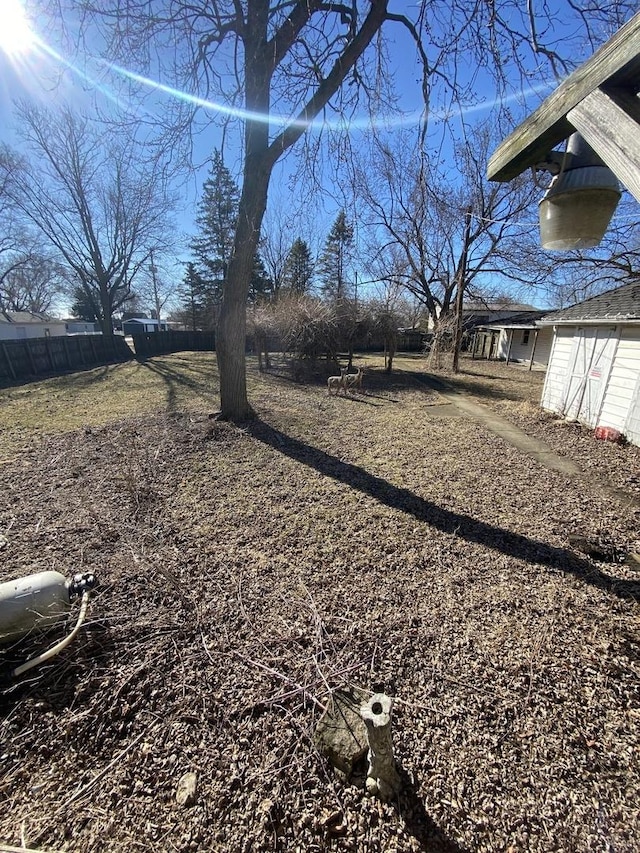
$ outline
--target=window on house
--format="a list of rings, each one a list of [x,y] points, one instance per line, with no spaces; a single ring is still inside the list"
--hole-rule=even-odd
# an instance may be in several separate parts
[[[524,330],[523,333],[522,344],[526,346],[529,342],[530,336],[530,330]]]
[[[44,330],[44,336],[48,338],[49,336],[50,338],[50,329],[46,328]]]

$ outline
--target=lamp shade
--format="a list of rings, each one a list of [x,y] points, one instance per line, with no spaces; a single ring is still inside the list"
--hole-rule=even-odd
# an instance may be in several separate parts
[[[571,136],[568,142],[564,168],[552,181],[539,205],[539,218],[542,248],[561,251],[594,247],[600,243],[607,229],[621,195],[618,182],[614,174],[591,149],[578,133]]]

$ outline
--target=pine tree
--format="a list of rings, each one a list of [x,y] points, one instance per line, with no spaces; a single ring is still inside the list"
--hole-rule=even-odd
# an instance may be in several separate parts
[[[259,253],[256,253],[254,261],[254,267],[251,278],[249,294],[249,302],[254,303],[261,301],[267,301],[273,294],[273,282],[267,273],[265,265]]]
[[[212,308],[221,301],[223,283],[226,277],[233,246],[234,237],[238,214],[239,190],[230,172],[225,166],[219,150],[214,150],[209,176],[203,185],[202,195],[198,204],[196,223],[199,228],[199,234],[192,242],[191,247],[197,260],[197,270],[207,291],[206,303]]]
[[[311,253],[307,243],[298,237],[294,242],[289,252],[285,263],[283,279],[284,287],[289,293],[296,295],[306,295],[311,290],[313,273],[313,263]]]
[[[349,296],[349,287],[345,277],[354,235],[353,225],[347,221],[345,211],[341,209],[326,240],[324,251],[319,261],[321,288],[326,298],[333,301],[340,300]]]
[[[76,286],[73,290],[73,302],[70,307],[70,312],[72,317],[90,322],[99,322],[99,309],[84,288],[80,286]]]
[[[202,277],[197,270],[193,261],[187,264],[184,278],[179,290],[181,301],[181,311],[185,318],[186,324],[194,331],[204,328],[208,329],[212,327],[212,316],[207,316],[207,287]]]

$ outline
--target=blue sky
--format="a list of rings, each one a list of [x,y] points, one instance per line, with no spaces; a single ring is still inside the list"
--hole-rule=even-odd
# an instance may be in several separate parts
[[[75,50],[76,45],[65,46],[65,37],[74,43],[74,20],[65,20],[66,33],[55,20],[48,23],[38,7],[39,0],[0,0],[0,138],[11,143],[16,142],[12,121],[12,103],[15,98],[31,97],[51,108],[66,101],[87,112],[95,111],[96,103],[104,109],[115,105],[124,106],[138,112],[161,113],[172,100],[191,98],[191,93],[178,91],[147,77],[134,67],[116,70],[116,79],[136,78],[150,94],[143,109],[138,103],[122,103],[96,47],[94,54]],[[388,120],[396,127],[416,127],[423,106],[419,81],[421,73],[415,49],[405,31],[397,27],[391,30],[391,63],[394,69],[398,107],[402,114]],[[203,132],[194,137],[194,166],[199,167],[180,187],[179,227],[186,232],[193,232],[196,198],[207,172],[207,160],[213,148],[221,145],[221,129],[210,122]],[[299,217],[296,222],[300,235],[311,240],[312,249],[319,248],[341,205],[340,188],[332,184],[329,169],[324,180],[326,195],[317,194],[317,206],[310,205],[308,222]],[[278,164],[272,178],[268,216],[279,209],[285,212],[299,209],[300,199],[293,200],[288,196],[290,179],[297,167],[295,152]],[[488,74],[474,66],[459,71],[474,78],[473,102],[465,109],[466,119],[486,117],[496,102],[495,89]],[[513,103],[521,99],[528,110],[534,109],[556,84],[538,75],[523,94],[514,80]],[[31,32],[11,31],[11,11],[19,6],[23,7],[31,23]],[[349,127],[353,139],[366,132],[370,117],[364,111]],[[220,115],[215,105],[202,103],[202,116]],[[430,117],[430,126],[436,133],[441,117],[436,113]],[[240,123],[236,122],[229,138],[238,139]],[[406,3],[396,0],[396,10],[407,11]],[[233,170],[233,144],[230,157],[226,158]],[[97,40],[85,39],[82,44],[98,44]],[[561,0],[550,0],[551,7]],[[240,162],[239,150],[234,161]],[[456,119],[449,123],[455,129]]]
[[[17,98],[33,98],[50,107],[68,100],[79,109],[94,111],[96,101],[103,109],[122,102],[107,77],[104,64],[97,55],[91,56],[85,53],[75,57],[65,49],[62,28],[49,25],[46,32],[42,31],[44,19],[38,8],[38,0],[2,0],[0,11],[0,30],[8,34],[4,38],[0,31],[0,136],[4,141],[15,142],[12,117],[12,102]],[[392,120],[395,127],[416,126],[422,111],[422,100],[419,82],[421,74],[414,47],[401,27],[397,26],[391,31],[392,45],[391,49],[398,96],[397,105],[404,115],[395,115]],[[146,104],[146,110],[162,110],[165,102],[190,96],[140,75],[147,92],[157,92]],[[210,124],[206,131],[195,138],[194,159],[196,164],[205,163],[213,148],[221,145],[221,132]],[[206,175],[206,165],[185,186],[185,201],[180,219],[183,228],[191,230],[194,197]],[[31,26],[31,38],[21,45],[21,33],[12,42],[9,27],[14,16],[11,11],[22,5]],[[477,103],[467,111],[479,115],[487,112],[496,97],[488,82],[484,88],[481,75],[478,82]],[[272,196],[277,197],[278,186],[286,186],[288,174],[295,168],[295,160],[289,157],[275,170]],[[354,136],[367,130],[369,116],[364,112],[351,123],[351,131]],[[539,83],[531,91],[529,100],[534,106],[548,91],[551,84]],[[126,68],[116,75],[123,79],[129,74],[137,76],[138,68]],[[327,199],[327,216],[330,222],[337,206]],[[202,113],[212,115],[216,110],[204,103]],[[65,21],[69,32],[73,33],[73,21]],[[438,115],[431,117],[432,124],[437,123]]]

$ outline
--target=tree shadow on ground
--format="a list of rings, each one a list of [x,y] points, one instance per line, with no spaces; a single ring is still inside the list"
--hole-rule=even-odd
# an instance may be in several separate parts
[[[619,596],[640,599],[640,583],[615,578],[597,569],[590,563],[566,549],[541,542],[474,518],[466,514],[450,511],[424,499],[407,489],[396,486],[356,465],[342,461],[337,457],[285,434],[259,419],[245,424],[246,432],[281,453],[375,499],[391,508],[401,511],[443,532],[498,551],[508,556],[576,576],[585,582]]]
[[[167,403],[167,410],[174,413],[177,409],[178,391],[179,387],[187,388],[215,406],[214,396],[216,391],[212,390],[210,372],[203,368],[194,372],[203,378],[189,378],[182,370],[173,368],[156,360],[152,361],[140,358],[138,362],[140,366],[159,376],[163,381],[166,387]]]
[[[422,849],[431,853],[466,853],[465,849],[442,833],[438,826],[428,813],[418,791],[417,785],[413,782],[404,768],[398,766],[402,787],[398,797],[392,804],[404,821],[407,830],[416,840],[420,844]]]
[[[130,365],[132,360],[126,361],[113,362],[106,364],[96,364],[53,372],[33,375],[18,378],[14,380],[0,380],[0,390],[12,390],[45,383],[50,383],[52,389],[59,388],[73,390],[80,390],[91,385],[96,384],[109,376]]]
[[[421,371],[402,370],[406,376],[423,385],[426,389],[438,391],[453,391],[457,393],[469,394],[481,399],[502,400],[517,402],[518,398],[514,396],[513,389],[500,387],[500,383],[508,381],[488,374],[467,374],[461,373],[440,378],[437,374]],[[521,396],[522,402],[530,399],[529,395],[525,394]],[[483,379],[490,380],[490,384],[482,384]]]

